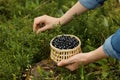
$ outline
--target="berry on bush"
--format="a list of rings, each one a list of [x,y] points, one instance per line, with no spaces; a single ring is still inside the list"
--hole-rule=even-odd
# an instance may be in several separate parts
[[[74,37],[72,37],[67,35],[64,35],[57,37],[52,41],[52,45],[57,48],[62,49],[72,49],[76,47],[77,45],[78,47],[79,41]]]

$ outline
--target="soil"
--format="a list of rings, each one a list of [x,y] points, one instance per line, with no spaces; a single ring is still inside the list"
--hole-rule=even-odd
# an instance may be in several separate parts
[[[45,59],[47,60],[43,60],[39,62],[34,65],[29,69],[27,69],[27,70],[24,74],[25,80],[32,80],[33,77],[38,80],[41,80],[40,73],[38,71],[38,67],[39,67],[46,72],[50,73],[50,71],[54,72],[54,76],[57,76],[59,73],[56,68],[57,68],[57,66],[55,62],[50,59]]]

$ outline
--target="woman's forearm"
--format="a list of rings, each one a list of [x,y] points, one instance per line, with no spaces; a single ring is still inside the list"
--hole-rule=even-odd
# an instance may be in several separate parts
[[[87,8],[86,8],[82,5],[81,5],[79,1],[75,4],[75,5],[64,14],[60,19],[60,24],[65,24],[69,22],[73,17],[74,15],[78,15],[88,10]]]
[[[86,64],[94,62],[101,59],[109,57],[105,54],[105,53],[103,49],[103,46],[100,47],[95,50],[85,54],[87,54],[87,59],[85,63]]]

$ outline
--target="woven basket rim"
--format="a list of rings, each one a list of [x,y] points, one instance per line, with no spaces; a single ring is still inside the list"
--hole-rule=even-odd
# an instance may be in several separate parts
[[[52,40],[50,42],[50,46],[55,50],[59,52],[72,51],[77,48],[81,46],[81,42],[79,38],[77,36],[69,34],[62,34],[62,35],[58,35],[52,38]],[[57,37],[62,36],[63,35],[68,36],[75,37],[79,42],[79,44],[75,47],[71,49],[61,49],[57,48],[52,45],[52,41]]]

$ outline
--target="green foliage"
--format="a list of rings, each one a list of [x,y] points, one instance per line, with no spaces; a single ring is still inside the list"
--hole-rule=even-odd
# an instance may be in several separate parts
[[[79,16],[75,16],[73,20],[69,23],[68,24],[49,31],[45,31],[44,33],[36,34],[32,32],[32,28],[33,22],[34,17],[40,16],[46,14],[51,16],[58,17],[62,16],[70,7],[75,4],[77,0],[68,0],[70,1],[64,0],[12,0],[0,0],[0,80],[21,80],[22,74],[25,69],[27,65],[31,65],[36,63],[44,59],[49,57],[50,50],[49,43],[52,38],[57,35],[62,34],[72,34],[77,36],[81,39],[83,52],[87,52],[95,49],[104,43],[105,39],[116,31],[120,26],[120,5],[116,3],[118,2],[115,0],[106,1],[104,7],[98,8],[96,10],[92,10],[85,13]],[[73,72],[71,72],[65,69],[58,68],[57,70],[60,70],[60,74],[57,76],[57,80],[110,80],[119,80],[120,68],[119,66],[120,64],[118,61],[112,58],[108,58],[110,59],[105,59],[91,64],[87,66],[83,66],[78,69],[77,71]],[[56,77],[53,76],[54,72],[52,72],[48,74],[44,71],[40,71],[40,69],[39,68],[40,75],[41,75],[46,78],[46,77],[52,80],[52,79]]]

